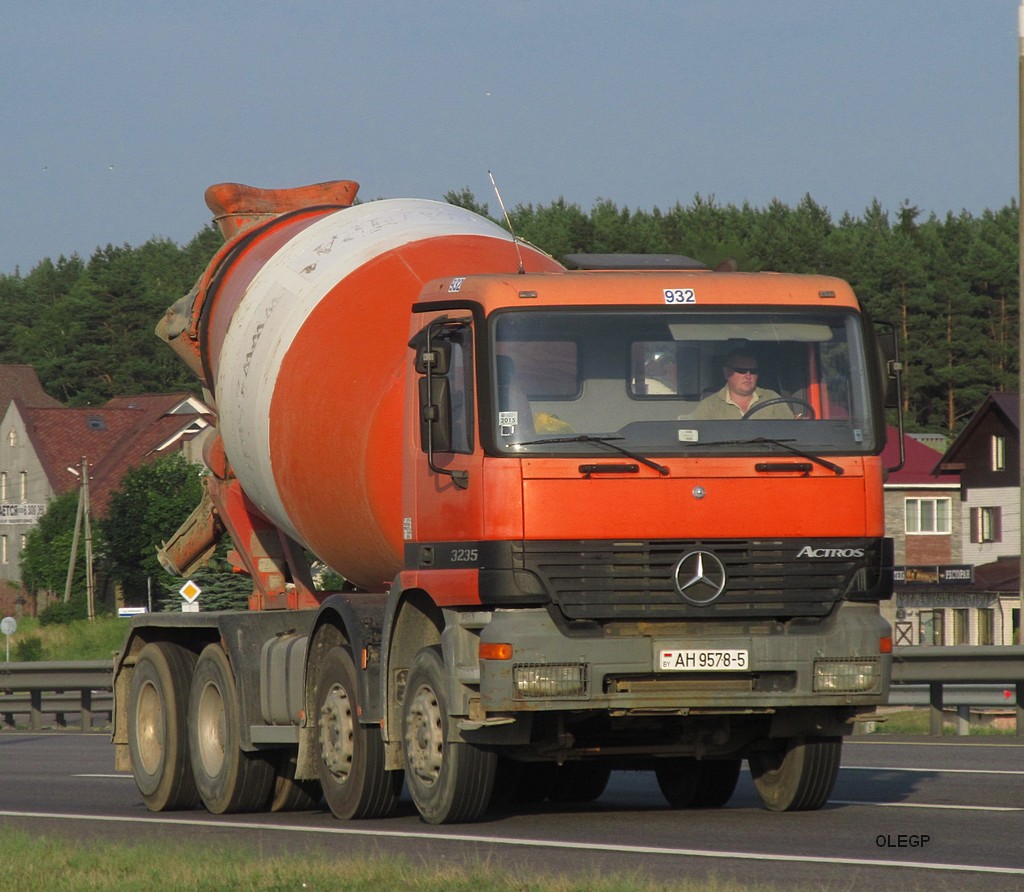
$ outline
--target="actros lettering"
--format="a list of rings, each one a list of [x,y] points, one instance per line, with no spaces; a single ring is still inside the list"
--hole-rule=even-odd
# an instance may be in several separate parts
[[[816,548],[807,544],[796,555],[797,559],[804,558],[860,558],[865,556],[865,548],[836,548],[822,547]]]

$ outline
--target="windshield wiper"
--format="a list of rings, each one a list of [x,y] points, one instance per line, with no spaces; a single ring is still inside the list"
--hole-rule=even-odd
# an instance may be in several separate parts
[[[776,446],[797,456],[806,459],[834,472],[838,476],[845,474],[845,469],[839,465],[813,454],[789,445],[791,441],[762,437],[746,439],[709,442],[700,442],[700,446],[755,445],[767,444]]]
[[[669,468],[643,456],[626,449],[616,444],[613,440],[622,440],[624,437],[598,437],[587,435],[571,436],[548,438],[520,442],[514,445],[522,446],[567,443],[598,443],[616,451],[625,456],[641,463],[655,470],[663,476],[668,476]]]

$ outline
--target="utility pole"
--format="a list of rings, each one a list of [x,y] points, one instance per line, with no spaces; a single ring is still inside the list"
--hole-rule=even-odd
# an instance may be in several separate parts
[[[1019,159],[1018,236],[1018,364],[1019,419],[1024,422],[1024,314],[1021,309],[1024,302],[1024,0],[1022,0],[1018,10],[1019,89],[1018,98],[1019,137],[1018,150]],[[1018,568],[1020,602],[1019,603],[1017,632],[1021,637],[1020,643],[1024,644],[1024,577],[1019,568],[1024,562],[1024,524],[1021,524]],[[1020,478],[1020,507],[1024,509],[1024,442],[1019,421],[1018,430]]]
[[[95,618],[94,575],[90,509],[87,459],[82,457],[82,482],[81,499],[83,506],[85,541],[86,579],[87,593],[88,618],[91,623]]]
[[[81,460],[81,484],[79,498],[64,596],[64,604],[70,600],[80,534],[84,525],[88,619],[93,622],[95,615],[94,577],[88,481],[88,465],[87,458],[83,456]]]
[[[74,529],[63,601],[65,604],[70,601],[80,533],[82,522],[84,506],[81,489],[80,490]],[[85,460],[83,457],[82,461],[84,468]]]

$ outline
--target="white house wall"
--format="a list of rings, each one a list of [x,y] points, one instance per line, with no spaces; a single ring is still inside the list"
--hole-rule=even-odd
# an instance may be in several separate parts
[[[980,488],[966,490],[966,498],[961,503],[961,525],[963,548],[963,562],[977,566],[992,562],[1001,557],[1018,555],[1020,548],[1020,491],[1018,487]],[[971,541],[971,509],[996,507],[1001,509],[1001,533],[999,542],[976,543]]]
[[[54,493],[43,467],[29,440],[24,421],[15,403],[10,402],[0,424],[0,580],[13,583],[20,581],[20,553],[25,536],[35,525]]]

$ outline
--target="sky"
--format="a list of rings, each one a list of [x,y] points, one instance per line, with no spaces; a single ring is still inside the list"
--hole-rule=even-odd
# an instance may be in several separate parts
[[[272,188],[348,178],[361,183],[360,198],[433,197],[467,188],[496,215],[499,210],[487,172],[492,170],[506,205],[547,205],[561,197],[589,211],[601,198],[631,209],[666,209],[700,195],[724,205],[796,204],[808,194],[838,221],[845,212],[858,217],[876,199],[893,219],[904,202],[938,216],[1003,208],[1019,194],[1018,0],[473,0],[354,2],[200,0],[9,0],[0,16],[0,274],[26,274],[41,261],[161,237],[184,245],[211,220],[202,195],[208,184],[231,181]]]

